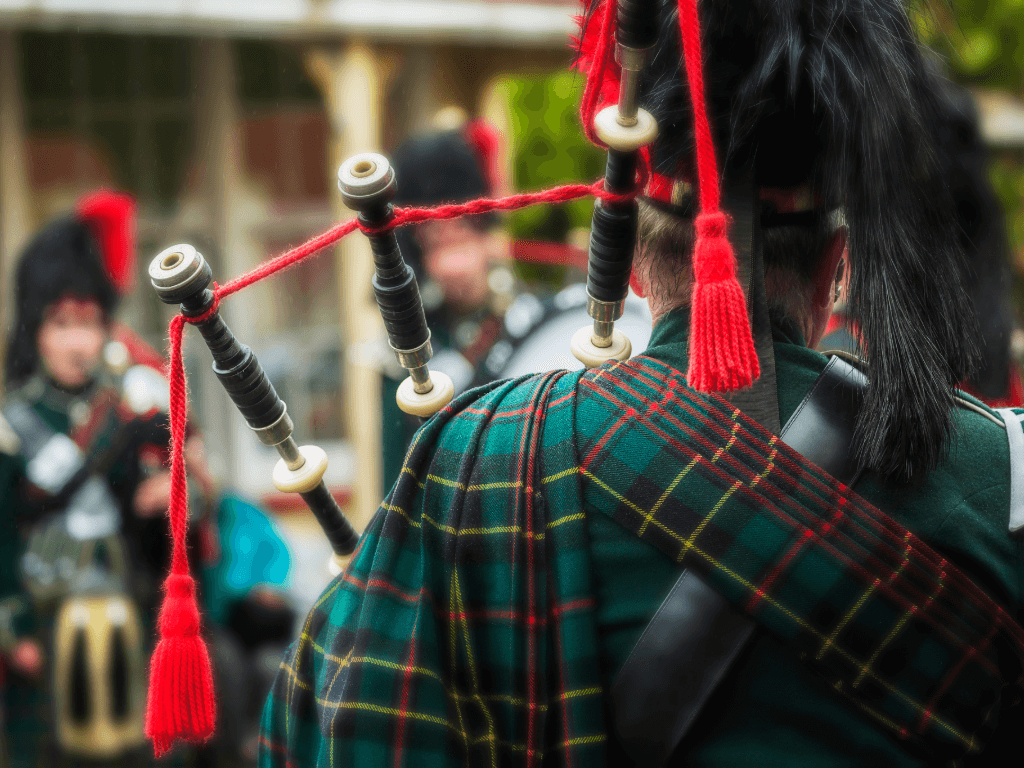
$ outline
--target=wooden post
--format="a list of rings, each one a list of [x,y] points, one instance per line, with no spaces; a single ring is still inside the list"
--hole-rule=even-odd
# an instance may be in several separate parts
[[[7,332],[13,320],[13,272],[20,249],[26,242],[32,231],[30,195],[18,60],[17,40],[13,31],[0,31],[0,286],[4,286],[0,295],[0,360],[3,356]]]
[[[371,283],[373,272],[372,256],[367,238],[354,234],[339,243],[335,250],[340,317],[346,349],[343,361],[343,395],[347,437],[355,447],[357,465],[353,474],[353,499],[349,510],[352,523],[361,530],[376,510],[381,496],[382,411],[381,406],[381,378],[373,353],[385,344],[382,323],[372,296]],[[330,169],[333,208],[339,221],[355,215],[342,202],[336,182],[336,173],[342,162],[355,153],[381,150],[384,74],[381,62],[368,44],[353,39],[341,52],[317,50],[306,55],[307,69],[321,90],[331,124]]]
[[[252,253],[238,209],[240,174],[237,98],[234,60],[230,39],[214,38],[197,41],[196,74],[197,106],[196,142],[199,173],[199,192],[207,212],[207,235],[213,240],[214,250],[208,254],[216,280],[222,283],[250,268],[259,256]],[[228,477],[237,478],[241,474],[243,458],[237,436],[246,432],[247,426],[206,364],[201,369],[204,425],[209,444],[221,447]],[[255,328],[253,317],[258,316],[256,298],[251,291],[244,291],[225,302],[221,310],[229,325],[241,339],[251,339]]]

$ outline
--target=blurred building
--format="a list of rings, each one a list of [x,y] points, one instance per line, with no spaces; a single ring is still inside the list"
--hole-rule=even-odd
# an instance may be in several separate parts
[[[149,289],[145,271],[150,257],[173,242],[192,242],[205,252],[221,282],[351,215],[340,203],[333,179],[343,158],[367,150],[387,151],[446,106],[508,124],[507,106],[492,85],[500,75],[554,72],[567,66],[575,0],[253,0],[5,0],[0,3],[0,274],[6,287],[21,243],[50,217],[68,209],[81,193],[102,185],[135,193],[141,208],[138,286],[122,316],[161,348],[170,312]],[[334,457],[329,481],[363,522],[378,502],[379,408],[375,352],[380,326],[370,290],[371,261],[364,237],[351,237],[336,250],[227,300],[222,311],[240,339],[256,348],[292,410],[299,439],[324,445]],[[257,445],[211,375],[206,352],[195,341],[188,350],[193,404],[206,430],[214,469],[226,481],[263,496],[276,455]],[[10,294],[0,290],[5,329],[10,317]]]

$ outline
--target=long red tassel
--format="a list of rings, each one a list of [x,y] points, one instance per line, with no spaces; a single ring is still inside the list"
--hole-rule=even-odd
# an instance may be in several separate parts
[[[759,374],[759,363],[751,336],[745,297],[737,280],[734,255],[726,234],[727,221],[724,212],[698,214],[695,224],[697,237],[694,252],[694,283],[692,297],[688,382],[692,388],[705,392],[726,392],[749,386]]]
[[[187,414],[187,390],[182,355],[182,335],[185,318],[177,314],[170,323],[170,422],[172,443],[170,503],[168,513],[172,536],[172,561],[170,573],[164,583],[165,596],[158,621],[159,640],[151,660],[145,731],[158,757],[170,750],[176,740],[205,741],[213,735],[215,726],[215,705],[212,670],[208,650],[200,633],[201,624],[195,582],[190,573],[186,549],[186,539],[188,520],[186,472],[184,458],[185,429]]]
[[[726,392],[749,386],[760,374],[743,292],[737,280],[735,255],[727,237],[727,219],[720,209],[720,193],[716,156],[705,104],[702,68],[702,54],[696,0],[678,0],[678,10],[682,44],[694,118],[700,210],[695,223],[696,237],[693,260],[694,276],[691,311],[690,352],[688,383],[696,389],[705,392]]]

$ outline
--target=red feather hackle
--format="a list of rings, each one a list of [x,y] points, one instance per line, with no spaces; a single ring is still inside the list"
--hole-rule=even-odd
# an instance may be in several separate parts
[[[128,195],[107,190],[100,190],[82,198],[76,208],[78,216],[89,225],[98,244],[105,269],[116,290],[122,295],[131,291],[134,285],[135,249],[135,215],[136,207],[134,199]]]

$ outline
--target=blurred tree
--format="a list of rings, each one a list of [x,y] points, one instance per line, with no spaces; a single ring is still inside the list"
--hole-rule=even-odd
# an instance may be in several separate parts
[[[918,27],[924,40],[945,59],[952,79],[970,88],[981,88],[1006,92],[1019,99],[1024,98],[1024,0],[958,0],[954,7],[941,2],[921,7],[917,14]],[[991,171],[991,179],[1007,213],[1007,223],[1014,260],[1016,310],[1019,317],[1024,316],[1024,147],[994,149]]]

